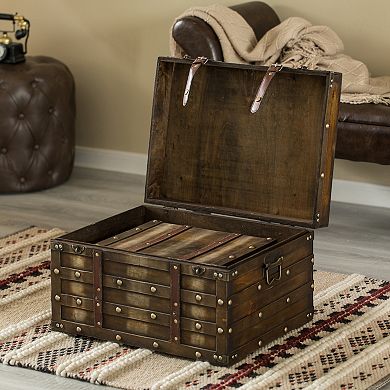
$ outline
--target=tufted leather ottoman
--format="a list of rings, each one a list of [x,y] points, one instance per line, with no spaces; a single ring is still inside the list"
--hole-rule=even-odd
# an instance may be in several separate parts
[[[62,183],[68,179],[72,171],[74,159],[75,127],[75,89],[73,77],[68,68],[62,63],[52,58],[41,57],[27,57],[26,62],[18,64],[0,64],[0,193],[22,192],[33,191],[48,188]]]

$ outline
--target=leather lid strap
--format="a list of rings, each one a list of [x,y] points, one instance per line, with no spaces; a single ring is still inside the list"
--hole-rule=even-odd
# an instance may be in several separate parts
[[[252,104],[251,109],[250,108],[251,113],[255,113],[257,112],[259,108],[263,98],[272,80],[276,73],[280,71],[283,67],[282,65],[272,64],[268,69],[264,77],[263,78],[256,95],[255,99]]]

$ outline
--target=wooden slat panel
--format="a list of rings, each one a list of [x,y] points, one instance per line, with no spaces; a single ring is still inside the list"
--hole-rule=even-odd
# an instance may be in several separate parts
[[[92,272],[93,268],[92,258],[90,257],[78,255],[72,253],[68,253],[64,252],[62,253],[61,254],[61,266],[79,270],[83,270],[87,271]]]
[[[94,315],[93,311],[89,311],[76,308],[72,307],[62,306],[61,309],[61,318],[64,320],[90,325],[94,325]]]
[[[186,303],[182,303],[182,310],[181,312],[183,317],[185,317],[202,321],[215,322],[216,320],[216,313],[215,308],[208,307],[190,304]]]
[[[215,350],[216,346],[216,338],[212,336],[204,334],[186,331],[182,331],[181,339],[181,343],[185,345],[189,345],[197,347],[211,350]]]
[[[92,284],[89,284],[72,281],[66,280],[61,280],[61,292],[64,294],[72,295],[80,297],[84,297],[93,299],[93,288]]]
[[[215,294],[216,288],[216,284],[215,280],[210,280],[199,277],[184,275],[182,275],[182,281],[181,279],[182,288],[186,290],[211,294]]]

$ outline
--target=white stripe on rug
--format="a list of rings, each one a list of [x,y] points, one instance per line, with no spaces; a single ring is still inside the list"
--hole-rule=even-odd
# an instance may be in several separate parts
[[[188,378],[205,370],[211,366],[210,363],[206,362],[197,361],[192,363],[178,371],[171,374],[159,381],[154,384],[151,388],[151,390],[176,389],[177,385],[184,381]]]
[[[12,302],[16,300],[32,294],[42,289],[46,288],[50,288],[51,281],[52,280],[48,279],[37,283],[33,285],[15,293],[4,298],[0,299],[0,306],[2,306]]]
[[[36,234],[38,235],[16,242],[15,244],[9,245],[0,249],[0,257],[18,250],[26,246],[40,241],[44,241],[48,239],[50,239],[59,235],[63,233],[63,231],[59,229],[55,228],[52,229],[44,233]]]
[[[351,323],[347,324],[325,337],[292,356],[291,358],[279,363],[259,377],[247,383],[240,388],[244,390],[255,389],[257,385],[266,386],[278,378],[277,377],[285,374],[296,366],[302,364],[302,360],[306,360],[319,354],[320,352],[327,344],[342,341],[350,332],[359,330],[375,320],[375,318],[383,315],[386,311],[390,310],[390,301],[388,302],[384,302],[366,313],[359,318],[359,321],[352,321]]]
[[[119,348],[118,344],[110,342],[102,342],[101,344],[82,354],[78,357],[72,357],[68,360],[62,363],[57,367],[56,371],[56,375],[64,377],[70,375],[71,371],[80,367],[86,364],[90,361],[94,361],[97,357],[110,352]]]
[[[119,358],[114,360],[105,366],[93,372],[90,379],[90,383],[102,384],[110,376],[125,368],[127,368],[151,355],[153,352],[149,350],[145,349],[136,349],[129,352]]]
[[[308,390],[321,389],[331,389],[333,385],[344,377],[348,375],[355,370],[356,370],[367,365],[370,360],[376,357],[378,357],[383,353],[390,350],[390,341],[388,337],[385,337],[378,342],[369,346],[362,351],[346,361],[332,369],[326,374],[320,378],[314,381],[312,384],[304,388]]]
[[[32,264],[46,260],[44,259],[50,260],[50,250],[48,250],[34,255],[23,260],[12,263],[0,269],[0,277],[5,277],[3,276],[9,277],[11,274],[16,273],[17,270],[26,268]]]
[[[24,320],[16,324],[12,324],[0,331],[0,340],[6,339],[13,336],[18,334],[26,330],[31,327],[32,327],[45,320],[49,320],[51,317],[51,309],[41,312],[26,320]]]
[[[17,364],[18,360],[30,355],[38,352],[42,349],[52,344],[59,342],[64,339],[71,337],[62,333],[52,332],[30,343],[25,345],[19,349],[15,351],[11,351],[3,357],[3,365],[13,365]]]

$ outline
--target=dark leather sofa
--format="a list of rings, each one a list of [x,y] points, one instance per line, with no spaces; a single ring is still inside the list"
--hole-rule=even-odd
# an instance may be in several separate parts
[[[340,108],[336,149],[336,158],[390,165],[390,107],[382,104],[362,104],[356,105],[341,103]],[[175,40],[190,57],[205,56],[214,60],[223,61],[223,56],[219,40],[210,26],[202,20],[196,17],[185,17],[175,23],[172,33]],[[249,2],[230,7],[243,17],[253,29],[258,40],[269,30],[281,22],[279,17],[271,7],[262,2]]]

